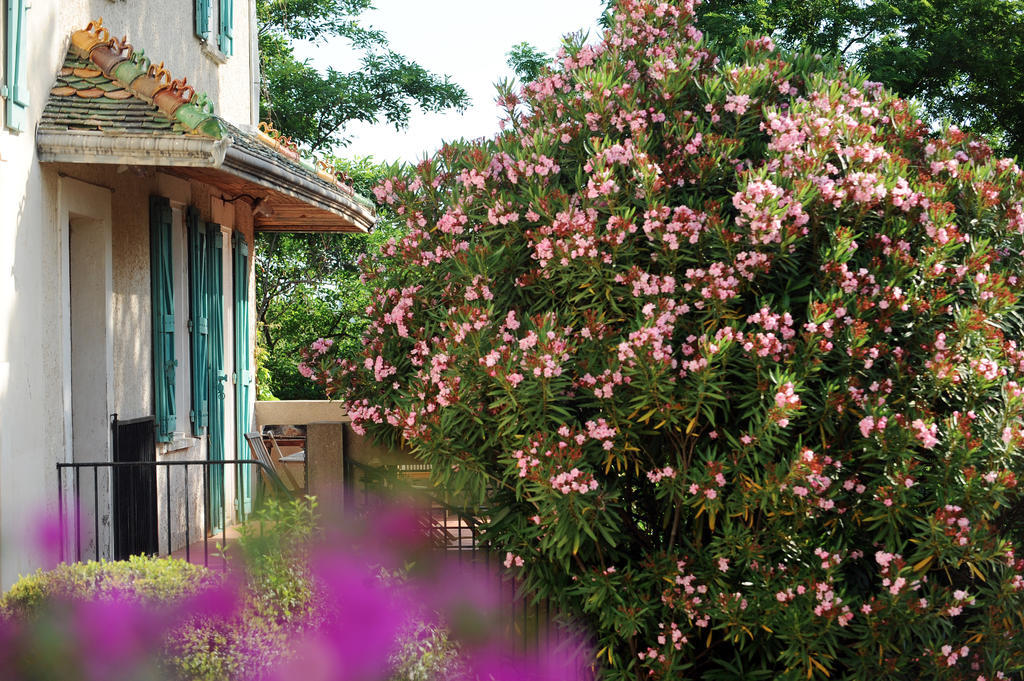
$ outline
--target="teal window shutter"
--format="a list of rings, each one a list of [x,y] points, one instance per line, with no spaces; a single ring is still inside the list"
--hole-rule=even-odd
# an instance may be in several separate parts
[[[246,238],[237,231],[234,235],[233,255],[234,332],[234,345],[236,376],[235,397],[237,434],[236,435],[237,455],[239,459],[251,458],[244,436],[250,430],[250,399],[252,383],[249,311],[249,253]],[[252,475],[254,471],[239,471],[240,486],[238,494],[239,511],[243,516],[251,511],[252,499]]]
[[[209,22],[210,0],[195,0],[195,33],[200,39],[206,40],[209,34]]]
[[[225,436],[227,432],[225,406],[228,375],[225,370],[224,337],[224,320],[223,316],[225,299],[223,284],[223,238],[220,226],[214,223],[207,223],[208,267],[209,356],[210,360],[208,391],[209,411],[208,434],[208,460],[213,461],[225,460]],[[209,507],[212,511],[209,517],[211,529],[219,530],[224,528],[226,500],[223,466],[214,466],[209,469]]]
[[[250,367],[251,349],[250,345],[249,304],[249,255],[248,244],[244,235],[236,232],[234,236],[235,336],[236,370],[238,374],[237,385],[241,390],[239,394],[239,404],[244,405],[247,401],[253,377]]]
[[[219,24],[218,43],[220,51],[225,55],[229,56],[233,54],[233,0],[219,0]]]
[[[197,208],[189,207],[187,214],[189,256],[190,332],[192,405],[190,418],[194,435],[202,435],[208,425],[209,411],[209,398],[208,394],[210,362],[209,351],[209,266],[208,259],[209,244],[206,224],[201,221]]]
[[[26,0],[7,0],[7,34],[6,38],[7,50],[6,73],[6,127],[16,131],[24,130],[27,122],[27,111],[29,103],[29,94],[27,77],[28,51],[26,40]]]
[[[175,398],[175,377],[177,362],[175,355],[175,330],[172,249],[172,213],[169,201],[163,197],[150,197],[151,299],[152,303],[154,397],[158,441],[169,442],[176,427]]]

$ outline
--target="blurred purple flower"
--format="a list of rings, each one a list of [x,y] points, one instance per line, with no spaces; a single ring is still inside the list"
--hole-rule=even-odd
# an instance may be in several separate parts
[[[399,632],[412,610],[400,591],[386,586],[367,562],[338,551],[320,552],[312,561],[311,569],[315,580],[326,596],[326,618],[320,629],[297,642],[294,658],[285,664],[276,678],[282,681],[298,679],[305,681],[369,681],[382,678],[388,667],[388,658],[394,647]]]

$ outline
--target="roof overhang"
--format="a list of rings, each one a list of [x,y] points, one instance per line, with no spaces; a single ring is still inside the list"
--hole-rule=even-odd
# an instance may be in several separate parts
[[[247,197],[254,208],[254,227],[258,231],[309,232],[367,232],[375,222],[375,210],[359,201],[351,190],[329,183],[316,180],[296,170],[294,164],[259,151],[257,147],[237,143],[230,137],[215,139],[194,135],[144,135],[112,134],[88,130],[62,131],[37,130],[36,138],[40,162],[149,166],[169,169],[172,173],[210,184],[235,197]]]

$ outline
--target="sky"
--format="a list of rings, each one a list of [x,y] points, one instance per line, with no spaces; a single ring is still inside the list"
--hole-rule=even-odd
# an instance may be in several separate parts
[[[551,55],[559,48],[563,34],[582,30],[589,31],[591,43],[601,35],[596,23],[602,9],[602,0],[516,0],[500,2],[496,0],[375,0],[375,9],[362,15],[362,24],[384,31],[392,48],[434,73],[448,75],[466,90],[472,102],[466,112],[424,113],[414,110],[407,130],[396,131],[394,126],[383,123],[375,125],[356,123],[347,127],[345,135],[353,139],[349,145],[338,150],[341,157],[373,156],[378,161],[402,160],[414,162],[437,150],[443,141],[493,136],[498,130],[499,111],[495,103],[494,82],[514,75],[506,63],[506,54],[513,45],[526,41]],[[350,70],[358,66],[358,61],[343,40],[322,45],[303,45],[297,51],[300,57],[310,58],[315,66],[322,69],[329,65],[340,70]]]

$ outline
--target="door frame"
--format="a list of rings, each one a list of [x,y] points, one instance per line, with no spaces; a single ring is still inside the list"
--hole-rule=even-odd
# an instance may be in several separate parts
[[[60,275],[63,424],[63,463],[111,461],[112,451],[109,418],[114,409],[113,312],[113,267],[112,190],[69,177],[58,177],[58,219],[60,234]],[[102,555],[111,556],[113,537],[109,523],[103,523],[98,536],[89,538],[100,545]],[[97,483],[100,494],[109,497],[109,481],[106,477]],[[71,475],[64,480],[68,492],[72,484]],[[73,346],[73,330],[77,335],[77,347]],[[83,499],[83,508],[91,505]],[[72,244],[72,230],[76,235]]]

